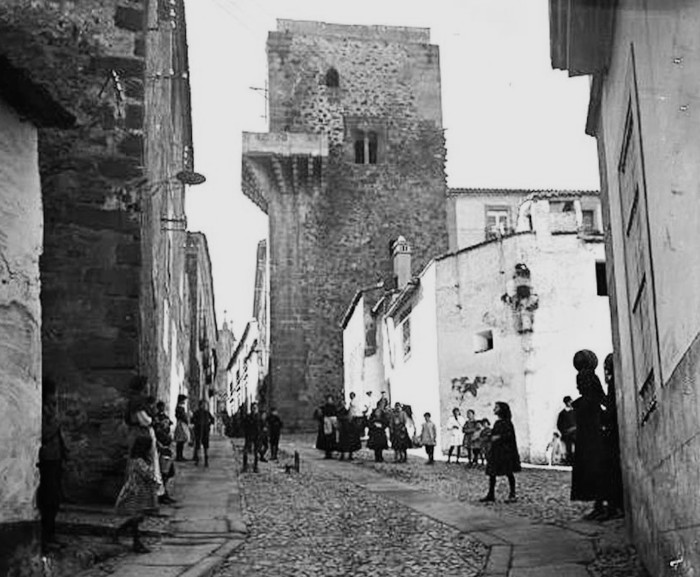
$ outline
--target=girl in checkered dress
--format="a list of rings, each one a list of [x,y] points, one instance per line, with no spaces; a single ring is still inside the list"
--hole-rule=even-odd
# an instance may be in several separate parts
[[[145,436],[135,438],[128,463],[126,480],[117,498],[115,507],[118,514],[134,516],[129,525],[132,531],[134,551],[140,553],[149,552],[140,539],[139,525],[146,513],[157,509],[157,495],[158,481],[152,459],[152,438]]]

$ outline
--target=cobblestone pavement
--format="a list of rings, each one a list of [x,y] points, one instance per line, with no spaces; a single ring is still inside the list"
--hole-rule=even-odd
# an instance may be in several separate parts
[[[244,546],[234,553],[216,574],[220,576],[283,576],[400,575],[408,577],[414,575],[477,576],[484,564],[488,549],[476,540],[393,501],[367,492],[333,474],[309,467],[298,474],[287,474],[281,465],[274,463],[261,463],[259,474],[249,473],[241,475],[240,482],[249,534]]]
[[[393,464],[390,450],[385,453],[386,463],[374,463],[372,453],[362,449],[353,463],[358,468],[372,470],[385,476],[417,487],[430,493],[473,505],[477,505],[499,515],[516,515],[538,524],[556,525],[588,534],[594,535],[595,560],[587,566],[589,574],[595,577],[642,577],[646,575],[638,560],[636,553],[626,537],[623,518],[602,523],[581,522],[581,518],[590,508],[592,504],[571,502],[569,498],[571,471],[552,468],[525,468],[516,477],[518,485],[518,502],[509,504],[502,502],[508,490],[504,479],[499,480],[496,503],[485,505],[477,502],[487,490],[487,478],[482,468],[470,468],[463,464],[457,465],[440,462],[428,467],[421,451],[412,451],[407,464]],[[294,444],[313,445],[313,438],[308,436],[293,437]]]

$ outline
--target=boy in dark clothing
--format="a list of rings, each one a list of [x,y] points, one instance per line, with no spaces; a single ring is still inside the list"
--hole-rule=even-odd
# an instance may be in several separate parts
[[[268,419],[268,426],[271,456],[272,461],[278,461],[278,454],[280,435],[283,424],[278,414],[277,408],[272,408],[271,413]]]
[[[258,460],[262,434],[262,420],[258,410],[257,402],[251,404],[250,412],[246,414],[243,420],[243,428],[245,437],[245,441],[243,453],[243,472],[247,471],[248,467],[248,454],[252,451],[254,460],[253,471],[258,473]]]
[[[557,422],[557,428],[561,435],[561,439],[564,444],[566,452],[564,460],[565,464],[572,464],[575,447],[576,424],[575,415],[572,404],[572,398],[568,395],[563,398],[563,402],[565,406],[558,415]]]
[[[198,409],[193,413],[192,421],[194,430],[195,444],[193,459],[195,465],[198,465],[199,459],[199,452],[200,444],[203,448],[204,456],[204,466],[208,468],[208,454],[210,431],[210,427],[214,422],[214,418],[208,410],[206,400],[200,400]]]

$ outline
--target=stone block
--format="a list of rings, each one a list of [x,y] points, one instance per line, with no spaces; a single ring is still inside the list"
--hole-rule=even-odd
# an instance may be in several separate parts
[[[143,136],[139,134],[128,134],[118,143],[118,150],[127,155],[135,158],[142,159],[144,151],[144,147]]]
[[[115,156],[113,157],[105,158],[98,161],[98,170],[100,174],[108,178],[127,180],[139,177],[142,173],[142,168],[140,162],[132,157],[124,156]]]
[[[92,68],[97,74],[109,73],[113,70],[117,72],[121,78],[142,78],[145,70],[145,63],[143,59],[134,57],[120,56],[99,56],[92,59]]]
[[[125,121],[125,125],[127,129],[137,130],[143,128],[144,115],[144,111],[143,106],[130,104],[126,106]]]
[[[137,241],[132,242],[123,242],[116,246],[116,263],[120,265],[127,265],[140,266],[142,257],[141,252],[141,244]]]
[[[125,6],[117,6],[114,19],[115,25],[119,28],[135,32],[140,32],[144,30],[145,26],[145,20],[144,11]]]

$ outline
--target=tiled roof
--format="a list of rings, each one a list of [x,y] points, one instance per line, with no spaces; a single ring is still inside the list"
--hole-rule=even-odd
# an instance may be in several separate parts
[[[448,195],[472,195],[476,196],[481,195],[535,195],[539,198],[573,197],[584,196],[595,196],[599,195],[599,191],[595,190],[585,190],[545,189],[515,189],[493,188],[448,188]]]

